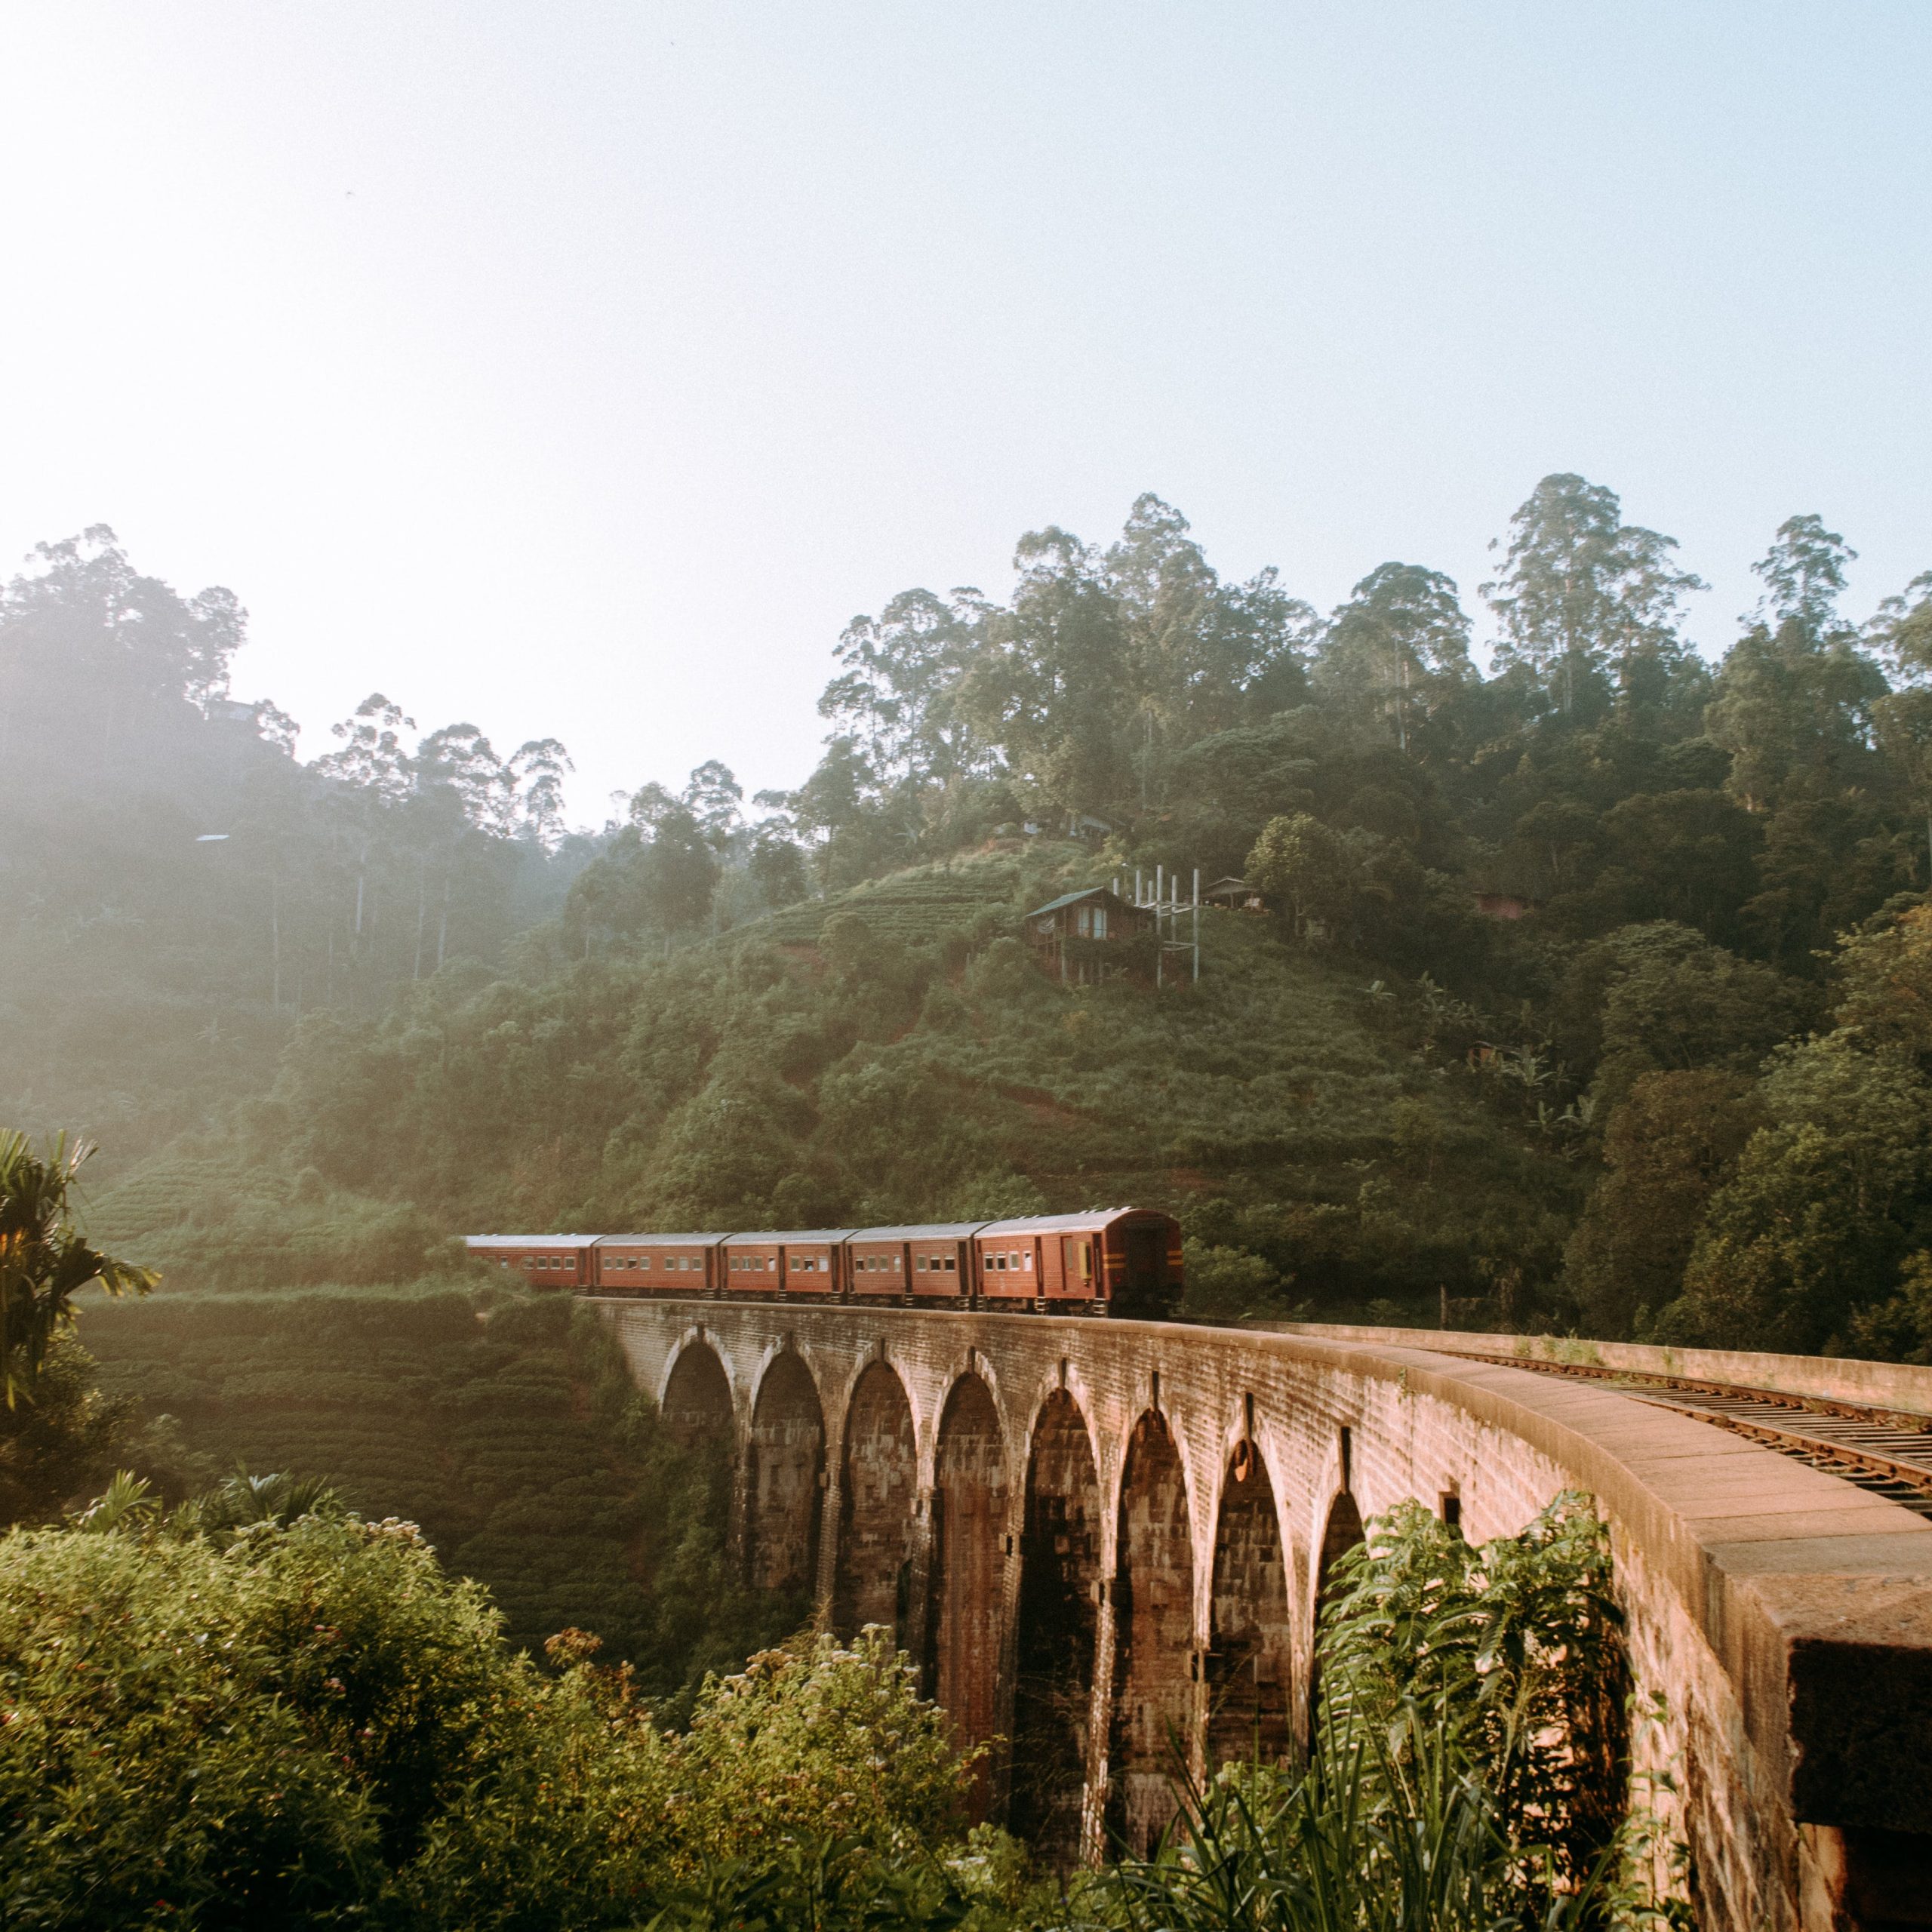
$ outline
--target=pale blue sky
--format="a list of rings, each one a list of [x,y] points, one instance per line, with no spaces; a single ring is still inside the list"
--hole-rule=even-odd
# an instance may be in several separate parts
[[[1448,570],[1476,613],[1489,541],[1542,473],[1571,468],[1611,486],[1712,583],[1691,629],[1716,651],[1755,592],[1747,567],[1786,515],[1816,510],[1857,546],[1856,615],[1931,563],[1932,7],[1924,5],[986,5],[194,4],[0,4],[0,560],[97,520],[183,589],[226,582],[254,614],[238,690],[272,695],[305,723],[304,755],[375,685],[429,726],[467,716],[499,740],[554,733],[577,756],[576,817],[601,818],[608,792],[722,755],[751,788],[796,782],[814,758],[828,652],[844,620],[911,583],[1005,589],[1014,539],[1050,521],[1103,540],[1143,488],[1178,503],[1224,573],[1278,564],[1289,587],[1326,608],[1389,558]]]

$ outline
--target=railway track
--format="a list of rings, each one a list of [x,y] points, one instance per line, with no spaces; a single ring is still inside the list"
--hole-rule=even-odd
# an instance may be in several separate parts
[[[1598,1366],[1527,1359],[1512,1355],[1472,1354],[1467,1358],[1542,1373],[1600,1381],[1635,1398],[1680,1411],[1769,1447],[1932,1518],[1932,1418],[1822,1398],[1803,1398],[1740,1386],[1668,1377]]]

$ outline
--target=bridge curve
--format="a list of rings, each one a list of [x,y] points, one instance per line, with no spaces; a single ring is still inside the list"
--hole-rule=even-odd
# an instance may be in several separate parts
[[[734,1546],[755,1580],[807,1583],[829,1622],[889,1621],[968,1740],[1020,1738],[1018,1758],[989,1764],[983,1795],[1062,1856],[1094,1855],[1109,1832],[1143,1842],[1166,1815],[1161,1738],[1178,1737],[1197,1774],[1233,1743],[1305,1736],[1321,1573],[1365,1520],[1410,1497],[1457,1519],[1474,1541],[1517,1531],[1562,1489],[1589,1491],[1610,1524],[1638,1696],[1660,1696],[1665,1715],[1635,1739],[1642,1767],[1672,1774],[1672,1823],[1691,1850],[1689,1884],[1700,1925],[1725,1932],[1932,1924],[1932,1519],[1743,1438],[1608,1388],[1394,1342],[1124,1321],[894,1309],[601,1300],[639,1386],[668,1404],[679,1389],[710,1391],[677,1410],[677,1426],[729,1426],[737,1459]],[[974,1420],[946,1441],[956,1398]],[[881,1367],[902,1392],[906,1417],[892,1411]]]

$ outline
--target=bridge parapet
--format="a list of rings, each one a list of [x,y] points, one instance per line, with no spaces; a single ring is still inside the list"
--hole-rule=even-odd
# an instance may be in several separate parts
[[[1259,1322],[1244,1325],[1257,1331],[1376,1346],[1421,1348],[1457,1355],[1510,1358],[1524,1364],[1592,1367],[1635,1375],[1687,1379],[1758,1389],[1798,1398],[1850,1404],[1932,1420],[1932,1367],[1859,1359],[1602,1342],[1570,1337],[1426,1330],[1354,1324]]]
[[[1611,1525],[1638,1694],[1661,1697],[1664,1716],[1638,1740],[1651,1767],[1672,1772],[1700,1924],[1723,1932],[1932,1923],[1932,1520],[1734,1435],[1617,1391],[1382,1339],[941,1311],[617,1300],[601,1303],[642,1387],[685,1426],[729,1427],[739,1459],[736,1547],[757,1580],[810,1582],[826,1617],[889,1620],[969,1739],[1014,1739],[986,1794],[1060,1856],[1095,1855],[1109,1832],[1143,1843],[1166,1813],[1164,1734],[1173,1726],[1198,1770],[1237,1738],[1281,1746],[1305,1732],[1315,1617],[1324,1564],[1369,1518],[1411,1497],[1455,1518],[1475,1541],[1516,1531],[1564,1488],[1589,1491]]]

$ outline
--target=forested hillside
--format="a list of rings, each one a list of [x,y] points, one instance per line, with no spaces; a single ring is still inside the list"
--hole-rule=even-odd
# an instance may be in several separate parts
[[[305,766],[292,756],[297,725],[271,703],[242,703],[229,696],[231,663],[245,641],[247,613],[225,589],[186,597],[135,568],[109,529],[39,548],[0,595],[0,1118],[22,1127],[80,1128],[97,1137],[111,1168],[262,1088],[297,1016],[316,1008],[380,1013],[394,989],[457,958],[502,961],[509,937],[555,909],[580,852],[563,834],[561,787],[568,759],[554,740],[534,740],[501,760],[472,726],[454,724],[407,743],[414,721],[378,694],[333,729],[328,751]]]
[[[1681,623],[1698,580],[1603,487],[1552,475],[1511,518],[1481,599],[1488,672],[1460,587],[1423,565],[1383,565],[1324,618],[1266,573],[1224,583],[1171,507],[1146,497],[1104,549],[1052,529],[1022,539],[1011,595],[907,591],[847,629],[820,707],[831,732],[811,779],[751,804],[723,765],[638,787],[620,823],[566,838],[555,811],[563,753],[538,741],[501,762],[457,727],[406,748],[399,712],[372,699],[329,757],[303,767],[275,746],[272,712],[240,730],[215,697],[240,617],[222,593],[172,601],[101,539],[51,548],[0,608],[0,672],[10,706],[127,634],[104,583],[137,585],[172,655],[140,660],[146,704],[202,761],[144,754],[146,792],[103,792],[93,850],[38,797],[29,890],[9,889],[4,943],[20,961],[8,1105],[114,1133],[112,1026],[128,1032],[128,1151],[156,1151],[100,1205],[103,1231],[196,1283],[387,1278],[418,1270],[464,1228],[856,1220],[1140,1198],[1186,1216],[1204,1306],[1398,1309],[1494,1323],[1903,1354],[1932,1348],[1932,1103],[1922,1014],[1932,1002],[1932,574],[1854,623],[1841,612],[1850,548],[1814,515],[1789,518],[1757,567],[1763,598],[1718,665],[1689,648]],[[1057,891],[1154,863],[1247,875],[1271,913],[1208,916],[1200,986],[1061,988],[1037,972],[1019,938],[1023,913]],[[188,835],[248,781],[291,804],[288,834],[231,834],[233,897],[185,883],[207,854]],[[119,715],[90,670],[91,709],[60,709],[71,798]],[[115,866],[138,879],[144,934],[63,974],[92,924],[123,928]],[[127,857],[164,822],[182,835],[165,863]],[[249,1039],[218,1081],[197,1048]]]

